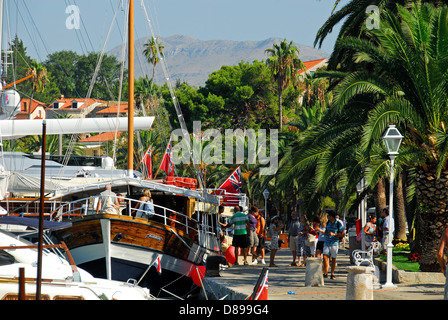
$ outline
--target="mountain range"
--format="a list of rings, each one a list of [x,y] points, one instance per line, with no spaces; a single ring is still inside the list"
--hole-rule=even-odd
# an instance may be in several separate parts
[[[242,61],[266,60],[267,56],[265,50],[272,47],[274,43],[279,43],[284,39],[276,38],[270,38],[260,41],[207,40],[203,41],[187,35],[175,35],[167,37],[162,37],[158,38],[158,42],[162,44],[167,66],[167,73],[172,83],[178,79],[195,86],[203,86],[208,78],[210,73],[219,69],[224,65],[235,65]],[[149,38],[135,39],[135,79],[145,75],[152,76],[152,66],[146,60],[143,53],[145,45]],[[299,50],[299,56],[302,61],[306,61],[320,59],[329,57],[329,54],[311,47],[295,43]],[[166,78],[160,64],[156,66],[155,77],[155,83],[162,84],[166,82]],[[109,51],[108,54],[116,56],[121,62],[122,56],[122,44]]]

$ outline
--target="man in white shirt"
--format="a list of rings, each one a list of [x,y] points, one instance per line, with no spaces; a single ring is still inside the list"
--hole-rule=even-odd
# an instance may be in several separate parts
[[[119,208],[120,206],[118,201],[117,196],[111,189],[111,185],[109,184],[107,185],[106,186],[106,190],[101,193],[99,199],[96,210],[96,213],[119,214]]]
[[[382,212],[382,216],[384,220],[382,227],[383,234],[382,243],[383,250],[386,250],[386,247],[389,242],[389,237],[392,237],[391,241],[392,239],[393,241],[394,227],[394,220],[390,218],[389,214],[389,210],[385,207]]]

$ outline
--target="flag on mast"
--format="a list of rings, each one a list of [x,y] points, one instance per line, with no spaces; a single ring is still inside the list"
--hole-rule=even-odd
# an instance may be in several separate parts
[[[263,268],[263,269],[251,295],[249,299],[250,300],[268,300],[268,270],[267,268]]]
[[[159,170],[166,172],[167,176],[174,176],[174,165],[172,161],[172,152],[171,143],[169,142],[165,153],[160,166]]]
[[[218,189],[225,190],[229,193],[241,193],[242,188],[241,175],[241,169],[239,165],[234,171],[223,183]]]
[[[152,161],[151,146],[149,146],[142,160],[142,163],[147,167],[148,173],[148,178],[151,179],[152,179]]]
[[[153,265],[156,269],[159,274],[159,276],[162,272],[161,263],[161,259],[159,254],[155,260],[153,264]]]

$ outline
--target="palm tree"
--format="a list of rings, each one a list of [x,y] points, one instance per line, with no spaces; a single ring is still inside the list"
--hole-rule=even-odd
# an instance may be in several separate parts
[[[367,32],[374,42],[348,37],[337,42],[339,46],[355,51],[359,63],[368,63],[374,67],[374,72],[353,72],[342,81],[336,89],[335,100],[340,108],[345,108],[348,103],[366,95],[373,96],[370,112],[362,133],[362,149],[368,153],[381,142],[381,137],[389,124],[397,124],[405,136],[397,162],[415,169],[416,198],[419,205],[417,213],[417,236],[415,249],[422,253],[420,265],[422,271],[439,271],[436,251],[441,233],[448,222],[446,211],[448,207],[448,133],[446,129],[448,118],[448,47],[445,42],[448,37],[448,7],[435,8],[432,4],[415,4],[409,9],[397,5],[397,13],[386,11],[382,13],[381,28]]]
[[[159,42],[157,38],[153,37],[149,40],[149,42],[145,44],[145,48],[143,52],[149,63],[152,64],[153,68],[151,80],[151,86],[154,79],[156,66],[160,61],[159,54],[159,52],[161,57],[165,57],[163,52],[164,46]]]
[[[28,110],[29,117],[30,117],[32,102],[34,92],[41,92],[46,86],[49,82],[48,75],[46,67],[43,66],[43,64],[39,63],[35,60],[32,60],[28,68],[26,70],[26,76],[35,75],[31,78],[32,84],[32,92],[30,98],[30,102]]]
[[[273,80],[276,81],[278,96],[279,120],[279,129],[282,130],[282,96],[283,92],[291,83],[296,85],[299,76],[298,72],[305,67],[303,63],[299,58],[299,51],[292,41],[288,43],[286,39],[278,45],[274,43],[273,48],[267,49],[265,51],[269,56],[266,62],[272,73]]]
[[[348,37],[367,38],[365,33],[368,22],[368,18],[372,18],[371,13],[366,11],[369,6],[376,6],[379,12],[386,10],[397,13],[397,5],[407,6],[415,2],[410,0],[351,0],[341,7],[337,8],[341,0],[336,0],[330,16],[318,31],[314,41],[314,45],[320,48],[324,40],[333,30],[337,24],[342,23],[337,39],[339,40]],[[344,48],[336,46],[335,47],[328,62],[328,68],[331,70],[350,70],[353,66],[353,52]],[[433,3],[436,5],[441,5],[448,4],[448,0],[420,0],[421,3]]]

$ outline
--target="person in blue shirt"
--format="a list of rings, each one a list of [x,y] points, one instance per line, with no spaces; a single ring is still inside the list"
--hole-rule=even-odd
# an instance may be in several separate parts
[[[323,274],[324,278],[328,278],[328,271],[330,264],[330,257],[331,259],[331,274],[330,279],[335,279],[334,270],[335,272],[336,261],[339,245],[339,238],[344,236],[344,229],[340,221],[336,221],[336,212],[331,209],[328,213],[328,220],[325,231],[325,236],[323,252],[324,261],[323,270]]]

